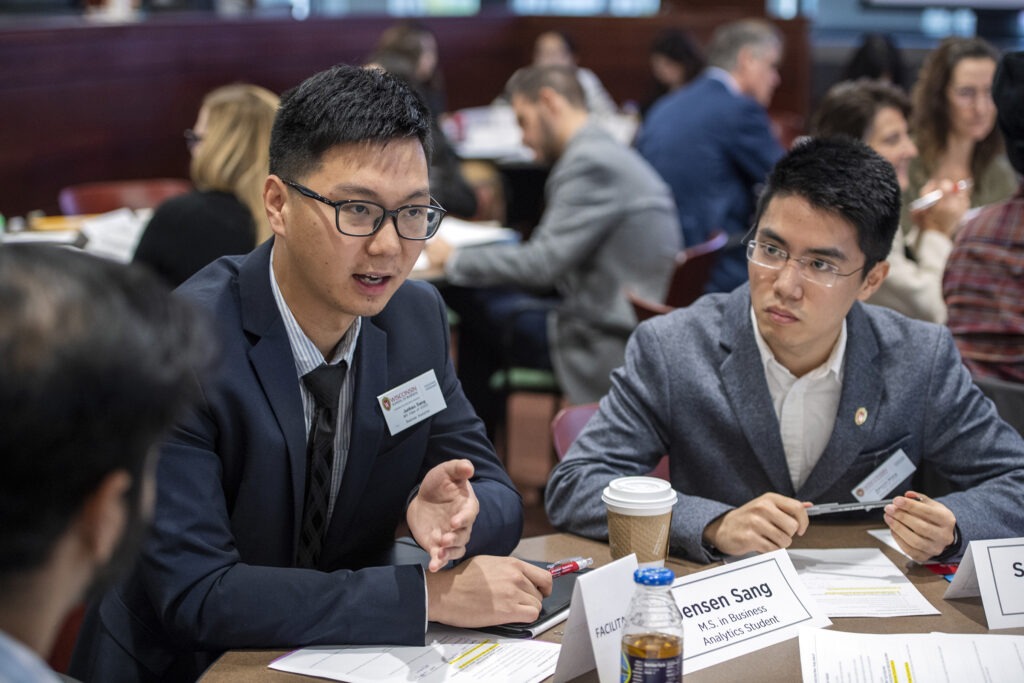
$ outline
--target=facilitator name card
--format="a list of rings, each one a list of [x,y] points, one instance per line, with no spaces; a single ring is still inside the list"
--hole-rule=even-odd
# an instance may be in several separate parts
[[[673,585],[672,593],[683,616],[684,640],[684,672],[689,673],[798,636],[800,628],[829,626],[831,622],[802,584],[786,551],[780,550],[679,578]]]

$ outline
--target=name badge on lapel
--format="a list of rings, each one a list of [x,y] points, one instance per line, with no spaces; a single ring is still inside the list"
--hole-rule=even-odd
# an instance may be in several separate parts
[[[851,490],[851,494],[860,502],[873,501],[885,498],[901,482],[914,473],[916,467],[902,449],[898,450]]]
[[[438,413],[447,407],[434,370],[432,369],[376,397],[392,436]]]

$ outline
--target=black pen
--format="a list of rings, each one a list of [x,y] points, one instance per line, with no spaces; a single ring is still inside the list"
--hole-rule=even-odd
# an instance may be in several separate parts
[[[814,505],[806,509],[808,516],[816,516],[820,515],[856,511],[866,511],[888,505],[893,502],[893,498],[883,500],[846,503],[827,503]]]

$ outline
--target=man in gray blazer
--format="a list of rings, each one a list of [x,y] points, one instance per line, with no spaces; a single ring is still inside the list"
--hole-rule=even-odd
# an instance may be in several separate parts
[[[1024,442],[973,384],[946,329],[864,303],[888,273],[885,259],[898,223],[900,194],[892,166],[864,145],[849,139],[818,139],[795,148],[775,167],[759,202],[754,239],[748,243],[749,283],[729,294],[709,294],[691,306],[639,325],[629,344],[625,366],[614,372],[612,389],[548,483],[546,501],[549,518],[559,528],[602,539],[607,533],[601,490],[612,478],[649,472],[664,453],[669,454],[672,486],[681,494],[673,512],[671,542],[673,552],[699,561],[787,547],[809,524],[807,505],[853,501],[854,496],[897,497],[883,512],[898,544],[915,560],[959,557],[969,540],[1024,536]],[[957,490],[935,499],[910,489],[911,470],[927,462]],[[898,474],[884,491],[863,482],[884,465]]]
[[[520,354],[527,365],[553,368],[564,392],[572,403],[595,402],[610,388],[610,372],[623,362],[626,340],[637,322],[622,290],[628,285],[645,298],[662,299],[681,239],[676,210],[668,187],[643,159],[589,119],[582,90],[572,70],[558,65],[523,68],[509,80],[508,91],[522,131],[524,143],[535,151],[539,162],[553,164],[545,189],[546,210],[528,242],[452,250],[440,237],[428,245],[428,253],[436,265],[443,265],[449,283],[474,288],[513,286],[515,291],[492,289],[465,292],[461,306],[445,293],[450,305],[464,315],[460,334],[460,379],[476,409],[487,422],[486,383],[499,358],[496,346],[511,310],[530,305],[534,296],[522,293],[555,289],[559,299],[553,314],[534,313],[534,324],[517,324],[516,343],[531,351]],[[469,362],[475,362],[477,378],[468,377]]]

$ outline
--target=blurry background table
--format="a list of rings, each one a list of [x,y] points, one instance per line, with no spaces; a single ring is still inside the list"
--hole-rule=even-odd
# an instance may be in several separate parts
[[[863,633],[989,633],[980,599],[947,601],[942,598],[948,583],[925,567],[914,564],[890,548],[883,546],[866,533],[867,529],[881,528],[881,522],[813,522],[804,537],[795,539],[794,548],[817,548],[882,547],[884,553],[901,568],[910,580],[939,611],[941,615],[888,618],[834,618],[832,630]],[[791,683],[801,678],[798,640],[795,638],[685,676],[686,683],[706,683],[737,680],[748,680],[763,683]],[[199,680],[203,683],[267,682],[272,683],[313,679],[267,669],[268,663],[290,650],[246,650],[226,652]],[[553,561],[561,558],[579,555],[593,557],[598,567],[611,561],[608,545],[567,534],[553,534],[523,539],[514,554],[520,557]],[[680,576],[708,568],[689,561],[670,559],[667,565]],[[564,622],[543,634],[540,639],[560,643]],[[1024,628],[998,630],[991,633],[1024,635]],[[597,681],[596,672],[590,672],[578,681]]]

